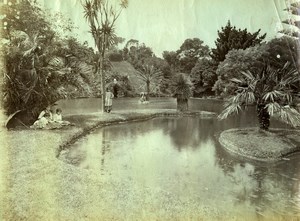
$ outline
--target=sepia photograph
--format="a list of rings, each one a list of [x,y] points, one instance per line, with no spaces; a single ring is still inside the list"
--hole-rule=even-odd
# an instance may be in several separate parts
[[[300,0],[0,0],[0,191],[0,220],[8,221],[300,221]]]

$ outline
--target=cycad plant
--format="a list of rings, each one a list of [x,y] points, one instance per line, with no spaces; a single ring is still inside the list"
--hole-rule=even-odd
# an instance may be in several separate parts
[[[174,97],[176,97],[177,101],[177,110],[180,111],[187,111],[188,109],[188,100],[192,95],[192,84],[188,77],[181,73],[181,74],[178,75],[174,82],[172,86],[172,89]]]
[[[299,83],[299,73],[288,63],[286,63],[283,68],[275,70],[267,64],[259,73],[251,73],[250,71],[242,72],[240,78],[235,78],[230,80],[235,84],[237,88],[234,95],[229,98],[225,104],[225,108],[219,116],[219,119],[224,119],[234,113],[239,113],[242,109],[244,107],[255,104],[260,128],[264,130],[268,130],[270,123],[270,116],[273,116],[295,127],[300,125],[300,113],[294,108],[295,102],[295,98],[300,95],[296,93]]]

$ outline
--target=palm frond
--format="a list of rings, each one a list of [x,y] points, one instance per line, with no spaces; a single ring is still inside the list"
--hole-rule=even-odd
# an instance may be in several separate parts
[[[241,107],[240,103],[231,103],[218,115],[218,119],[222,120],[227,118],[229,116],[233,114],[238,114],[240,110],[241,112]]]
[[[283,106],[285,107],[281,107],[279,112],[275,115],[274,116],[278,118],[282,121],[291,125],[294,127],[300,126],[300,113],[295,109],[289,106]]]

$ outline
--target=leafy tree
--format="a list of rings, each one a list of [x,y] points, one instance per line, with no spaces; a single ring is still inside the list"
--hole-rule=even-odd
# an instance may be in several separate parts
[[[112,88],[112,89],[114,93],[114,97],[116,98],[121,95],[122,96],[129,97],[134,96],[135,92],[134,87],[133,89],[131,85],[128,76],[122,75],[117,72],[112,72],[108,77],[106,80],[107,84],[108,87]],[[116,83],[115,81],[116,79]]]
[[[146,63],[148,63],[146,61],[152,58],[156,57],[151,48],[146,46],[144,43],[140,44],[139,41],[131,39],[132,40],[128,41],[125,47],[126,48],[128,49],[128,58],[128,62],[132,64],[134,68],[139,69]],[[125,48],[123,51],[125,50],[126,52]]]
[[[200,58],[204,58],[209,56],[210,51],[208,46],[202,44],[205,43],[198,38],[194,38],[192,39],[186,39],[180,47],[180,49],[176,52],[177,54],[177,58],[179,61],[180,67],[180,71],[189,74],[196,63]]]
[[[236,85],[230,80],[233,78],[238,78],[242,76],[242,72],[248,70],[255,73],[264,66],[263,56],[266,55],[266,51],[264,49],[267,45],[263,45],[259,47],[257,46],[248,48],[244,50],[241,49],[237,50],[232,50],[226,55],[226,59],[218,65],[216,72],[218,79],[215,83],[213,90],[219,95],[223,96],[232,95],[236,89]]]
[[[163,57],[165,61],[169,64],[170,68],[173,73],[179,72],[180,68],[179,70],[179,60],[176,52],[172,51],[164,51],[163,53]]]
[[[104,66],[104,62],[106,51],[110,46],[115,44],[118,39],[115,33],[115,23],[123,9],[127,7],[128,3],[128,0],[119,0],[117,5],[117,2],[113,2],[109,0],[86,0],[83,4],[84,11],[85,15],[84,16],[87,20],[90,26],[92,36],[93,36],[95,43],[99,53],[99,59],[97,63],[99,74],[101,77],[102,101],[102,112],[104,112],[105,100],[105,73],[103,70]]]
[[[192,84],[189,79],[190,78],[183,73],[181,73],[177,75],[173,82],[172,89],[174,98],[175,96],[177,100],[177,110],[180,111],[187,111],[188,109],[188,99],[191,97],[192,93]]]
[[[203,58],[198,61],[195,66],[191,71],[191,76],[190,74],[191,81],[194,85],[193,96],[209,95],[213,95],[214,91],[212,90],[214,85],[217,80],[217,76],[216,72],[217,68],[217,64],[212,60],[211,59]]]
[[[249,33],[246,28],[245,30],[238,29],[234,26],[231,26],[231,24],[229,20],[226,26],[221,28],[221,31],[218,31],[218,37],[216,41],[215,40],[216,48],[212,50],[211,57],[217,62],[221,62],[226,59],[225,58],[226,55],[230,50],[235,49],[245,49],[249,47],[254,46],[261,43],[265,38],[266,34],[259,36],[260,30],[260,29],[253,33]]]
[[[257,73],[251,73],[250,71],[242,72],[242,77],[230,79],[231,81],[237,85],[237,89],[233,95],[226,102],[225,108],[219,116],[220,120],[226,118],[233,113],[238,113],[243,109],[241,108],[250,105],[255,104],[260,128],[264,130],[268,130],[270,123],[270,116],[274,116],[291,125],[296,126],[300,126],[300,113],[293,107],[296,95],[294,92],[293,87],[300,81],[299,76],[296,70],[290,68],[288,62],[282,69],[274,69],[270,66],[266,65]]]
[[[218,79],[215,84],[213,89],[218,94],[223,96],[230,95],[235,92],[236,86],[230,79],[235,78],[241,77],[241,72],[249,70],[254,73],[256,73],[263,68],[264,64],[267,63],[274,69],[279,69],[283,67],[287,62],[291,62],[288,68],[294,69],[298,69],[295,63],[297,59],[297,48],[298,43],[295,39],[285,36],[284,37],[272,39],[272,40],[266,43],[245,49],[245,50],[240,49],[238,50],[232,50],[226,55],[226,59],[218,65],[217,72]]]

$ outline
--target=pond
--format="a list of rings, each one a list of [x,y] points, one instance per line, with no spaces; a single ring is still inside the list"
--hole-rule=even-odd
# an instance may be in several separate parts
[[[153,196],[148,204],[153,207],[167,201],[170,206],[169,211],[175,214],[182,210],[196,212],[198,207],[208,207],[215,208],[218,212],[251,217],[257,219],[270,216],[283,217],[290,215],[300,217],[300,155],[295,155],[280,162],[269,164],[251,161],[232,155],[221,148],[217,138],[219,133],[224,130],[235,127],[257,126],[256,114],[250,108],[248,112],[222,121],[215,119],[202,119],[197,117],[163,118],[158,118],[146,121],[115,125],[99,128],[77,142],[69,149],[62,152],[59,158],[66,162],[88,170],[97,170],[104,180],[114,182],[121,182],[131,190],[126,199],[130,198],[142,189],[147,189],[152,191]],[[194,99],[190,103],[191,109],[196,109],[219,112],[222,104],[220,101],[207,101]],[[274,127],[286,127],[285,125],[274,120],[270,123]],[[165,102],[171,106],[173,102]],[[156,102],[161,102],[160,98]]]

